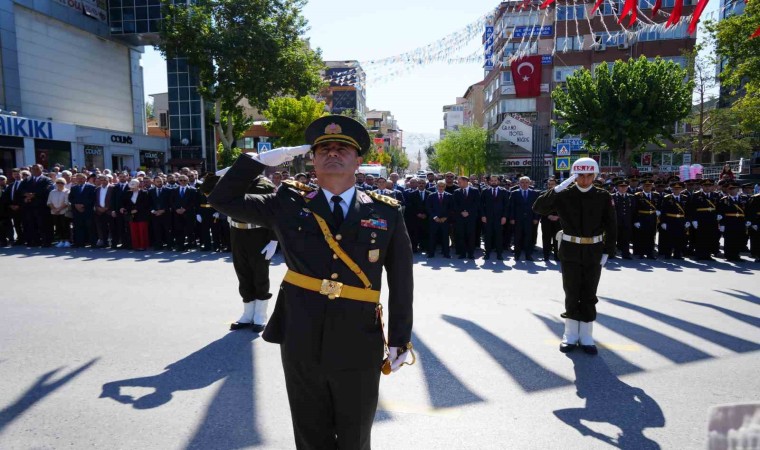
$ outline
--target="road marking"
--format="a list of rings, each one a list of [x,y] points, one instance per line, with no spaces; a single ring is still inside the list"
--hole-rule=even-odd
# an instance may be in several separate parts
[[[437,408],[426,405],[408,403],[404,402],[381,400],[378,405],[378,410],[393,412],[413,414],[440,417],[458,418],[461,414],[461,408],[452,407],[446,408]]]
[[[641,347],[636,344],[620,344],[606,343],[596,342],[596,346],[600,348],[604,348],[612,350],[622,351],[627,352],[641,352]],[[553,346],[557,346],[562,341],[557,339],[546,339],[544,342]]]

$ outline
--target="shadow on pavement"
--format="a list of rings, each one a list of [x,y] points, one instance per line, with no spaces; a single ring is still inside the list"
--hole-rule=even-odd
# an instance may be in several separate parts
[[[191,449],[236,449],[260,444],[261,440],[256,423],[255,393],[253,378],[253,353],[252,342],[259,336],[248,329],[230,333],[182,359],[167,366],[165,372],[156,375],[110,382],[103,385],[100,398],[110,398],[139,410],[156,408],[170,402],[175,392],[201,389],[221,380],[225,382],[210,403],[200,424],[186,448]],[[151,388],[156,391],[135,399],[120,392],[124,387],[136,387]]]
[[[760,297],[745,291],[735,290],[731,290],[734,292],[730,292],[719,290],[715,290],[717,292],[734,297],[738,299],[747,301],[756,305],[760,305]]]
[[[706,340],[738,353],[750,352],[760,349],[760,344],[742,339],[707,327],[696,324],[637,305],[620,300],[605,298],[606,301],[621,307],[636,311],[679,329],[700,337]]]
[[[97,362],[99,358],[95,358],[69,373],[54,381],[50,381],[52,377],[62,370],[62,367],[50,371],[40,376],[34,384],[30,387],[12,404],[0,410],[0,433],[12,422],[21,416],[30,408],[44,398],[60,388],[88,369]]]
[[[505,341],[473,322],[468,320],[446,315],[441,315],[444,320],[468,333],[472,338],[476,342],[515,380],[524,391],[533,392],[571,385],[570,381],[538,364],[526,355]]]
[[[422,368],[426,384],[431,405],[436,408],[446,408],[460,406],[468,404],[483,402],[483,399],[473,392],[458,379],[430,349],[418,335],[413,333],[412,339]]]
[[[638,450],[661,449],[657,443],[644,436],[643,431],[647,428],[660,428],[665,426],[665,418],[659,405],[642,389],[628,385],[617,378],[610,370],[605,360],[606,354],[590,357],[584,354],[570,354],[565,355],[573,361],[576,380],[575,383],[578,397],[586,400],[585,408],[576,408],[562,409],[554,411],[555,416],[563,422],[579,431],[583,435],[592,437],[620,449],[633,449]],[[612,424],[622,430],[616,438],[595,431],[582,423],[582,421]]]
[[[715,305],[681,299],[679,300],[686,303],[702,306],[713,309],[738,320],[746,323],[755,327],[760,328],[760,317],[753,316],[745,314],[725,308]]]

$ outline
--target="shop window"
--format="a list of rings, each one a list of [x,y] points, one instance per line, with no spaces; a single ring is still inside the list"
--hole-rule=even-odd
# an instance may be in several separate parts
[[[96,145],[84,145],[84,154],[85,162],[84,166],[89,169],[99,168],[100,169],[105,169],[104,154],[104,147]]]

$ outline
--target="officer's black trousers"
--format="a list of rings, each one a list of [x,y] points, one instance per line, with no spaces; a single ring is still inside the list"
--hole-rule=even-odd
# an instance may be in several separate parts
[[[616,246],[618,250],[620,250],[623,256],[630,256],[631,252],[630,247],[632,232],[632,228],[629,226],[617,226],[617,239]]]
[[[297,450],[332,450],[336,449],[367,450],[371,448],[371,430],[377,406],[379,385],[380,367],[362,370],[342,370],[326,369],[316,363],[300,358],[288,355],[281,345],[281,354],[293,425]]]
[[[261,252],[263,248],[269,241],[269,231],[261,228],[246,230],[231,228],[230,232],[233,264],[239,283],[239,293],[245,303],[255,300],[266,300],[271,298],[269,276],[269,262]]]
[[[715,242],[718,241],[720,236],[717,222],[699,221],[697,229],[691,228],[690,230],[694,240],[694,251],[696,259],[705,259],[709,258],[711,254],[715,252]]]
[[[473,255],[476,244],[476,215],[471,215],[466,218],[459,216],[455,224],[455,244],[457,255]]]
[[[645,256],[654,257],[654,248],[656,233],[656,224],[655,219],[648,223],[642,220],[640,228],[634,228],[632,233],[633,247],[633,253],[638,256]]]
[[[563,285],[565,293],[565,312],[561,317],[586,322],[590,322],[596,320],[596,304],[598,300],[596,295],[601,273],[601,266],[599,262],[587,263],[561,261]]]
[[[743,219],[739,220],[724,221],[725,226],[725,230],[723,234],[724,240],[724,251],[726,259],[740,259],[740,252],[745,248],[747,241],[747,233]]]
[[[552,254],[556,255],[558,250],[556,235],[561,227],[559,221],[553,221],[546,219],[541,221],[543,255],[546,259]]]

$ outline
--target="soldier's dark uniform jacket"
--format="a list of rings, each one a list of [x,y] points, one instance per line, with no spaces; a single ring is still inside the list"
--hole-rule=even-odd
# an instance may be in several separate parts
[[[287,266],[290,270],[312,278],[340,282],[353,287],[364,288],[362,281],[330,248],[313,214],[318,214],[334,230],[335,223],[325,195],[319,190],[294,182],[284,182],[276,193],[263,195],[244,195],[252,177],[261,174],[265,166],[243,154],[221,179],[209,197],[210,204],[227,215],[272,229],[280,241]],[[283,353],[320,364],[324,367],[342,369],[380,369],[383,358],[383,338],[374,303],[337,297],[331,300],[328,296],[283,282],[280,289],[275,308],[263,335],[266,341],[281,344]],[[388,346],[401,348],[411,341],[413,281],[409,275],[412,271],[412,251],[400,208],[394,200],[375,194],[357,190],[344,222],[334,233],[334,239],[367,276],[373,290],[381,290],[383,267],[387,272],[389,299]]]

